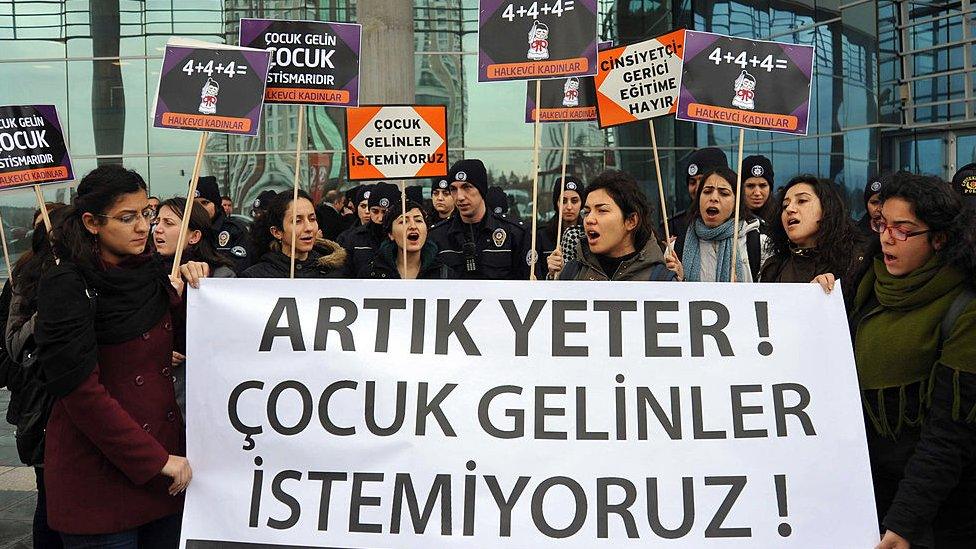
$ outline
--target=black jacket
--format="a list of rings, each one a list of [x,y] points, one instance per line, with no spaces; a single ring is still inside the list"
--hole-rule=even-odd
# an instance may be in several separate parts
[[[316,209],[316,213],[319,227],[324,238],[328,240],[334,240],[344,231],[348,228],[346,219],[328,203],[322,203]]]
[[[226,216],[218,206],[218,213],[212,223],[212,231],[215,240],[214,244],[217,252],[232,262],[235,273],[239,274],[255,263],[256,256],[251,243],[248,227],[238,220]]]
[[[382,226],[371,222],[350,230],[341,235],[339,243],[346,251],[348,258],[346,266],[346,277],[356,277],[366,268],[376,255],[379,246],[386,238]]]
[[[785,283],[810,283],[818,275],[829,273],[834,274],[837,279],[841,280],[845,303],[851,304],[859,283],[866,270],[871,264],[871,257],[866,251],[868,244],[859,242],[851,243],[849,263],[846,268],[841,269],[828,265],[823,259],[817,250],[799,250],[786,254],[773,255],[763,264],[759,277],[759,282]]]
[[[295,272],[295,278],[337,278],[343,275],[346,258],[346,252],[336,242],[325,240],[319,240],[305,261],[296,261]],[[279,251],[269,251],[262,256],[260,261],[243,272],[240,278],[289,278],[291,258]]]
[[[457,278],[465,279],[512,280],[528,280],[531,245],[531,236],[522,223],[487,211],[481,222],[474,224],[464,223],[460,215],[454,215],[449,219],[437,224],[431,229],[429,239],[437,245],[441,261],[453,270]],[[466,250],[465,243],[471,243]],[[468,270],[469,262],[473,268]]]
[[[401,278],[397,265],[396,253],[402,253],[392,241],[387,240],[380,245],[377,254],[364,270],[359,273],[359,278],[397,279]],[[439,260],[436,245],[428,240],[421,251],[421,267],[417,279],[449,279],[454,277],[450,268],[445,265]]]

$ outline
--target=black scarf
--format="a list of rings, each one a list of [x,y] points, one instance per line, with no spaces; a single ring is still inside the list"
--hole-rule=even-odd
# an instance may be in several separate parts
[[[42,378],[48,392],[57,397],[69,394],[90,375],[96,365],[98,345],[116,344],[131,340],[148,331],[157,324],[170,307],[169,283],[159,261],[147,254],[130,258],[117,267],[92,269],[64,262],[43,275],[38,294],[38,315],[35,332]]]

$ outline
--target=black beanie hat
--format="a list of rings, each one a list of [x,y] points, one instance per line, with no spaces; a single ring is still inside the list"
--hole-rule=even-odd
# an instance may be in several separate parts
[[[370,208],[377,207],[389,208],[400,202],[400,189],[395,185],[384,182],[380,182],[374,185],[368,198],[368,205]]]
[[[431,180],[431,191],[438,190],[450,190],[450,181],[445,177],[439,177]]]
[[[582,197],[584,185],[579,179],[573,176],[566,176],[565,191],[574,191]],[[552,202],[554,210],[558,212],[560,210],[559,203],[559,199],[561,191],[561,178],[557,178],[554,184],[552,192]]]
[[[483,162],[477,159],[467,159],[457,162],[452,166],[446,179],[450,183],[457,181],[467,182],[476,188],[484,199],[487,199],[487,194],[489,185],[486,168]]]
[[[252,210],[266,210],[268,207],[271,201],[277,194],[277,192],[272,190],[266,190],[261,192],[252,204]]]
[[[203,198],[219,206],[221,203],[221,194],[218,186],[216,177],[212,176],[204,176],[198,178],[196,192],[193,198]]]
[[[863,191],[863,200],[865,207],[872,196],[881,192],[884,186],[884,179],[876,175],[870,175],[868,178]]]
[[[705,173],[719,167],[728,167],[728,162],[727,157],[724,152],[717,148],[713,147],[707,147],[695,151],[690,155],[686,172],[686,177],[691,177]]]
[[[508,199],[507,194],[499,187],[493,186],[488,188],[487,195],[485,199],[487,209],[497,214],[506,214],[509,209]]]
[[[368,200],[372,193],[372,191],[375,185],[369,184],[359,186],[356,195],[355,202],[356,208],[364,200]]]
[[[416,185],[406,187],[405,193],[408,201],[412,201],[421,204],[424,202],[423,191],[423,186]]]
[[[344,194],[347,201],[351,203],[358,203],[356,200],[359,191],[362,185],[357,185],[357,186],[347,189]]]
[[[953,176],[951,185],[954,191],[959,194],[966,206],[971,208],[976,207],[976,163],[972,163],[964,166]]]
[[[744,158],[741,171],[744,178],[756,177],[760,177],[766,180],[770,187],[774,186],[774,174],[771,162],[767,157],[760,155],[754,155]]]

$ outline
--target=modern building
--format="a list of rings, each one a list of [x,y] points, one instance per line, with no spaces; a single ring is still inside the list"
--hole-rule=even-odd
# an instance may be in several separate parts
[[[974,24],[969,0],[941,3],[901,0],[598,0],[600,38],[624,45],[683,27],[740,36],[815,45],[816,52],[809,135],[804,138],[747,130],[745,153],[771,156],[779,183],[800,172],[832,178],[846,188],[853,215],[862,212],[861,190],[870,174],[904,168],[950,177],[958,166],[976,160],[976,98],[973,93]],[[101,163],[122,162],[144,174],[154,195],[166,197],[184,193],[197,145],[197,134],[151,128],[150,117],[165,41],[173,35],[235,44],[240,17],[357,21],[356,0],[0,0],[0,104],[53,103],[59,108],[79,175]],[[477,83],[477,0],[414,0],[414,41],[403,45],[414,49],[416,102],[448,105],[451,157],[482,157],[496,181],[515,195],[524,216],[532,172],[532,126],[524,122],[526,82]],[[261,133],[257,138],[216,136],[209,143],[203,172],[215,175],[243,213],[261,189],[288,187],[292,178],[297,130],[297,106],[267,106]],[[646,185],[651,197],[657,197],[646,123],[603,131],[588,123],[574,123],[570,132],[570,171],[586,178],[610,167],[632,171]],[[669,212],[688,205],[683,182],[684,159],[697,146],[720,146],[734,159],[737,129],[690,124],[667,118],[656,120]],[[347,187],[342,151],[343,113],[339,108],[309,108],[302,184],[316,196],[330,188]],[[562,130],[559,124],[542,127],[541,208],[545,213],[550,185],[560,169]],[[0,201],[13,224],[27,222],[10,208],[31,206],[31,194],[14,191]]]

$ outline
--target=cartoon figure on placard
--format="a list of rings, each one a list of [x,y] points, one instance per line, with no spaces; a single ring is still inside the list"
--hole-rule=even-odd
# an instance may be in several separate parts
[[[216,106],[217,96],[219,92],[219,84],[211,78],[208,79],[201,91],[201,102],[198,110],[200,113],[205,114],[212,115],[216,113]]]
[[[527,59],[537,61],[544,60],[549,58],[549,43],[548,39],[549,33],[549,29],[547,25],[540,23],[536,19],[529,31],[528,36],[529,50],[528,48]]]
[[[732,100],[731,104],[736,107],[749,110],[754,110],[755,106],[754,102],[756,83],[756,78],[744,70],[740,74],[734,82],[734,87],[735,95]]]
[[[564,85],[564,95],[562,103],[563,107],[579,107],[579,91],[580,83],[579,79],[575,77],[572,77],[567,79]]]

